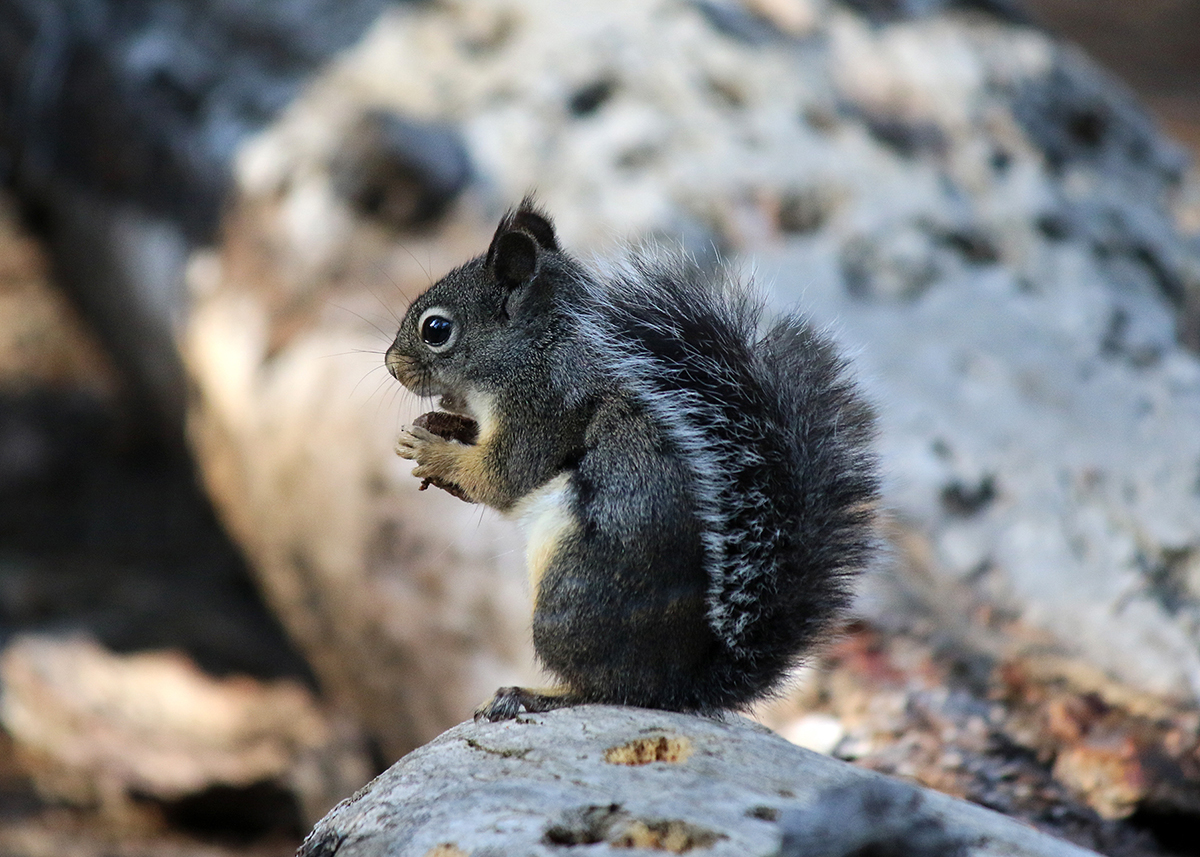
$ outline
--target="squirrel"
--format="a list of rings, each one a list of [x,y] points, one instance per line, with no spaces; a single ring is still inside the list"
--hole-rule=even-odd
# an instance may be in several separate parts
[[[421,397],[440,397],[440,411],[422,416],[398,438],[397,455],[417,462],[412,475],[470,502],[485,504],[523,522],[534,601],[532,632],[536,656],[560,684],[547,688],[502,687],[475,715],[492,721],[587,702],[709,713],[742,708],[771,693],[849,603],[851,579],[872,560],[878,479],[871,445],[875,421],[832,343],[801,316],[785,314],[766,325],[761,301],[729,275],[705,270],[687,259],[642,253],[601,274],[560,249],[552,221],[529,197],[502,218],[486,253],[453,270],[413,301],[384,360],[391,375]]]

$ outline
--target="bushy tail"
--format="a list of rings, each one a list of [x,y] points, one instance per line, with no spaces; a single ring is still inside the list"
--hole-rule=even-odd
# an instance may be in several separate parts
[[[830,341],[800,317],[786,315],[761,334],[762,304],[731,280],[699,276],[696,271],[635,262],[632,269],[610,280],[593,305],[605,320],[589,335],[600,342],[627,341],[630,354],[613,368],[632,383],[693,468],[697,514],[704,520],[709,622],[722,646],[709,695],[720,697],[716,707],[735,707],[766,694],[828,628],[850,600],[850,581],[869,561],[875,538],[872,525],[878,488],[875,457],[870,450],[875,421]]]

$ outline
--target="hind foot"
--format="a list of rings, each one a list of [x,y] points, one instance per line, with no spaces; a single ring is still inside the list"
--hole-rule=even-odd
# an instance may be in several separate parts
[[[494,722],[512,719],[522,712],[530,713],[543,712],[578,704],[578,699],[565,687],[534,688],[514,687],[502,687],[497,690],[493,698],[476,710],[474,717],[475,721],[485,720]]]

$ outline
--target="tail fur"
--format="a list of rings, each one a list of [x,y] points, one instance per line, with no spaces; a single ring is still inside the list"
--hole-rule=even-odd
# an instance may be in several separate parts
[[[738,706],[766,693],[826,630],[850,600],[849,582],[868,562],[874,539],[872,520],[878,488],[875,459],[869,448],[875,427],[872,412],[857,391],[831,341],[800,316],[783,316],[763,332],[763,304],[728,277],[713,277],[683,263],[672,264],[640,258],[593,287],[592,299],[578,317],[583,339],[606,344],[603,351],[611,361],[615,343],[624,344],[610,368],[641,398],[692,467],[696,510],[705,525],[708,619],[723,648],[716,670],[720,691],[714,707]]]

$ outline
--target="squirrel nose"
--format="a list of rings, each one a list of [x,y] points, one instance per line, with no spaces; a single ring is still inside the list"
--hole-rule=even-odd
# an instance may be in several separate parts
[[[394,343],[385,354],[385,365],[389,373],[395,378],[403,384],[405,382],[403,377],[405,365],[408,361],[399,351]]]
[[[385,365],[389,373],[406,388],[419,396],[435,396],[443,392],[441,385],[436,382],[427,367],[423,369],[418,359],[406,353],[394,343],[385,354]]]

